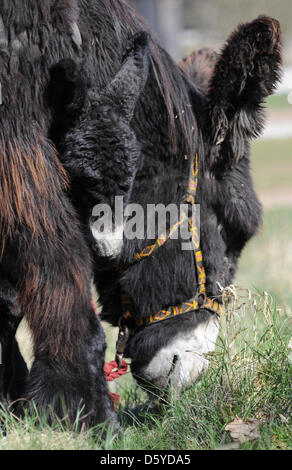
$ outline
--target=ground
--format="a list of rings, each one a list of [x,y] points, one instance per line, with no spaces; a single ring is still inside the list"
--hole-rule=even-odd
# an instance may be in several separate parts
[[[145,395],[134,383],[130,374],[120,380],[113,390],[121,394],[121,405],[118,411],[122,424],[122,432],[119,439],[108,432],[106,439],[102,439],[100,428],[79,434],[67,431],[65,423],[60,423],[53,429],[48,427],[44,419],[35,425],[36,418],[26,417],[22,423],[2,411],[0,416],[8,431],[0,440],[0,449],[135,449],[155,450],[172,449],[291,449],[292,355],[292,200],[291,188],[292,166],[292,139],[287,138],[280,140],[264,140],[253,144],[252,157],[255,184],[265,208],[264,224],[258,235],[249,244],[242,257],[233,295],[233,299],[223,320],[216,352],[210,356],[211,364],[209,371],[198,384],[186,391],[179,400],[170,396],[168,402],[159,408],[150,409]],[[233,442],[229,432],[224,429],[237,417],[246,420],[250,418],[255,419],[259,425],[259,437],[244,443]],[[287,100],[277,97],[269,101],[270,113],[288,113],[292,116],[292,108],[287,107]],[[108,359],[112,360],[116,332],[107,330],[109,344]]]

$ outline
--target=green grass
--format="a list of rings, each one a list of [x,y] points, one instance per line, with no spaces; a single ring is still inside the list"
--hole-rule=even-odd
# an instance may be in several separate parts
[[[282,139],[284,140],[262,141],[258,141],[253,144],[252,149],[252,169],[256,188],[260,191],[263,190],[272,190],[276,188],[291,188],[292,174],[292,139]]]
[[[251,240],[245,249],[240,261],[240,266],[236,281],[237,285],[248,287],[253,290],[266,291],[273,295],[276,300],[278,306],[287,309],[292,309],[292,206],[287,208],[273,209],[265,211],[263,226],[256,237]]]
[[[266,103],[267,107],[271,110],[280,110],[285,109],[291,107],[291,106],[288,101],[288,95],[286,94],[277,94],[269,97],[268,98],[266,101]]]
[[[154,409],[150,409],[144,394],[133,385],[121,386],[122,403],[119,412],[122,429],[120,437],[115,436],[109,431],[106,438],[102,437],[102,430],[98,428],[79,433],[69,430],[60,422],[50,428],[42,417],[26,417],[21,421],[2,411],[0,415],[5,432],[0,439],[0,449],[104,449],[109,450],[118,449],[171,450],[216,449],[233,447],[229,433],[225,431],[225,426],[237,417],[258,419],[260,423],[260,439],[242,444],[239,448],[248,449],[291,449],[291,387],[292,377],[291,362],[291,317],[283,312],[278,311],[270,297],[263,295],[250,295],[247,291],[238,290],[229,305],[221,327],[221,332],[216,352],[209,356],[211,363],[209,370],[198,384],[185,391],[180,399],[170,397],[168,403],[158,406]]]
[[[254,417],[260,420],[261,436],[259,440],[242,445],[242,448],[289,448],[289,441],[289,417],[291,417],[291,394],[289,390],[291,383],[291,366],[288,359],[289,324],[288,317],[281,318],[271,304],[265,303],[265,298],[261,296],[248,300],[246,293],[239,292],[236,302],[236,313],[231,305],[230,310],[230,317],[223,322],[220,338],[216,353],[211,356],[211,367],[200,383],[186,391],[180,400],[173,399],[161,409],[161,415],[148,415],[143,425],[132,427],[126,431],[126,440],[122,443],[130,446],[134,444],[135,448],[157,449],[217,449],[232,443],[229,434],[224,430],[226,425],[237,416],[244,418]],[[254,313],[253,302],[256,298],[257,304],[257,314]],[[240,326],[243,319],[247,329]],[[121,443],[117,442],[118,449]],[[253,328],[256,322],[257,328]]]

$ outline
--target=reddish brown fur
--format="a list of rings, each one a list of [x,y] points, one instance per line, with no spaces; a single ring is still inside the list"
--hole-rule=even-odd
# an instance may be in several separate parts
[[[214,49],[208,48],[203,49],[195,50],[188,56],[182,60],[181,60],[179,64],[182,69],[187,75],[191,81],[203,91],[206,92],[208,88],[211,78],[215,69],[216,62],[219,56]]]
[[[50,282],[43,285],[40,267],[29,264],[26,278],[20,286],[19,295],[17,300],[25,312],[28,323],[33,333],[35,347],[41,352],[49,351],[52,356],[62,355],[64,359],[74,363],[74,351],[79,351],[79,345],[84,341],[84,337],[87,326],[85,317],[72,314],[76,308],[76,297],[80,299],[80,304],[85,303],[88,299],[89,294],[87,285],[83,284],[81,279],[86,279],[86,271],[82,273],[82,268],[72,265],[63,268],[66,273],[69,282],[58,285],[54,285]],[[70,281],[70,277],[74,272],[74,282]],[[45,336],[42,332],[46,332]]]
[[[77,301],[80,305],[89,301],[89,291],[88,266],[78,264],[60,237],[60,220],[56,221],[54,213],[64,214],[63,200],[60,196],[68,186],[67,174],[59,162],[54,147],[41,138],[39,144],[29,145],[24,142],[10,141],[6,143],[3,139],[0,151],[0,214],[1,247],[2,257],[8,239],[13,239],[15,229],[21,224],[25,229],[22,244],[26,246],[22,254],[23,272],[18,287],[17,301],[23,312],[33,333],[35,346],[40,351],[48,350],[54,356],[60,353],[67,359],[72,360],[77,344],[82,341],[82,332],[86,330],[84,317],[72,318],[72,313],[78,309]],[[30,259],[35,245],[43,260],[36,264]],[[52,279],[52,272],[47,272],[46,267],[49,263],[57,279]],[[50,154],[50,160],[46,160],[44,150]],[[70,220],[71,224],[79,226],[75,220]],[[63,226],[61,230],[71,229]],[[58,252],[54,249],[58,245]]]
[[[19,223],[24,224],[31,232],[33,236],[43,237],[45,234],[52,237],[54,233],[54,229],[47,219],[47,214],[44,206],[40,204],[40,201],[57,198],[58,191],[64,191],[68,184],[68,176],[59,161],[56,154],[54,163],[57,168],[58,174],[58,178],[51,174],[44,157],[42,148],[38,145],[32,146],[23,142],[20,144],[16,141],[9,141],[7,144],[2,137],[0,148],[0,213],[1,250],[3,254],[7,237],[12,236],[16,226]],[[51,153],[55,153],[54,148],[47,142]],[[37,206],[32,200],[38,200]]]

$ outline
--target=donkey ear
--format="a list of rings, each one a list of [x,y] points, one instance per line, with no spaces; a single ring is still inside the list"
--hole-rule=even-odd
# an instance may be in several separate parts
[[[50,82],[47,91],[47,96],[49,104],[55,111],[65,113],[68,115],[74,115],[83,108],[86,95],[86,83],[76,63],[70,59],[63,59],[51,68],[50,73]]]
[[[261,16],[252,22],[242,25],[231,35],[223,49],[217,62],[211,79],[206,101],[204,128],[207,135],[207,140],[211,146],[210,157],[212,166],[223,165],[231,165],[237,162],[244,156],[246,145],[249,139],[259,136],[263,128],[264,119],[262,104],[265,98],[273,92],[280,78],[282,61],[281,52],[281,35],[280,26],[277,20]]]
[[[150,36],[148,32],[140,30],[130,38],[123,64],[120,70],[102,94],[100,98],[100,105],[107,105],[114,106],[115,110],[126,119],[129,123],[133,116],[137,102],[144,88],[149,75],[150,57],[150,48],[149,46]]]

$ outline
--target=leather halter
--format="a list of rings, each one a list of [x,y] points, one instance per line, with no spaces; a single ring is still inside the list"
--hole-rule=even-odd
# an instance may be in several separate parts
[[[133,306],[130,298],[126,294],[122,294],[122,303],[123,313],[119,322],[119,334],[116,346],[116,360],[118,365],[122,363],[123,357],[128,340],[132,333],[132,329],[129,326],[130,322],[136,328],[158,323],[164,320],[194,311],[205,309],[219,316],[222,314],[222,305],[217,301],[207,297],[206,292],[206,276],[203,261],[203,255],[200,246],[200,238],[198,221],[195,218],[195,224],[190,217],[188,221],[191,237],[191,241],[194,255],[195,273],[195,277],[199,285],[196,295],[190,299],[177,306],[170,306],[158,312],[147,317],[136,317],[133,313]],[[172,227],[167,233],[161,234],[154,244],[146,247],[139,253],[135,257],[132,264],[139,262],[153,254],[156,250],[167,242],[178,227],[185,221],[187,216],[184,215],[179,222]],[[198,160],[198,153],[192,159],[188,190],[185,202],[191,205],[195,205],[195,198],[197,189],[199,169]]]

